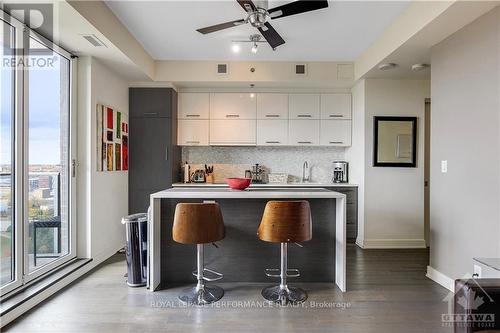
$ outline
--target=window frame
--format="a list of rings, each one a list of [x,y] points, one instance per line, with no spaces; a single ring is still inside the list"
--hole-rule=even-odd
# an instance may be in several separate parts
[[[25,70],[23,66],[18,66],[15,71],[15,105],[14,112],[15,124],[13,129],[14,135],[14,153],[15,159],[13,165],[15,179],[14,183],[14,223],[15,227],[14,236],[15,248],[14,260],[15,277],[13,281],[0,288],[0,295],[3,296],[30,283],[34,280],[44,275],[49,274],[55,269],[76,257],[77,243],[77,228],[76,224],[77,212],[77,193],[76,189],[77,181],[76,173],[77,139],[77,58],[59,46],[32,30],[16,19],[0,10],[0,20],[15,28],[16,56],[26,58],[28,49],[16,47],[22,44],[25,34],[57,53],[69,61],[68,103],[69,107],[68,124],[68,138],[69,142],[68,161],[69,188],[68,193],[69,217],[68,253],[29,273],[28,250],[28,241],[29,231],[25,220],[28,215],[28,205],[29,163],[28,154],[29,134],[28,130],[29,116],[29,71]]]

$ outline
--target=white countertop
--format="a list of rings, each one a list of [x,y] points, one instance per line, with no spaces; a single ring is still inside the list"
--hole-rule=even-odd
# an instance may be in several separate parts
[[[296,188],[310,188],[333,187],[357,187],[357,184],[347,183],[317,183],[313,182],[305,183],[297,182],[299,183],[274,184],[267,183],[253,184],[250,185],[250,188],[281,188],[285,187]],[[228,188],[228,185],[225,183],[213,183],[215,184],[207,183],[175,183],[171,186],[175,188],[185,187],[183,188],[196,187],[207,187]]]
[[[300,199],[312,199],[345,198],[344,194],[320,188],[273,188],[269,187],[265,188],[250,188],[242,191],[238,190],[234,190],[227,188],[189,188],[186,187],[182,188],[174,188],[161,191],[151,195],[152,198],[184,198],[207,199],[233,199],[246,199],[273,198],[277,199],[281,198]]]

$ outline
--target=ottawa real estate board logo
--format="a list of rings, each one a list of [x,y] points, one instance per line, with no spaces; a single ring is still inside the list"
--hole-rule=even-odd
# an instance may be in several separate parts
[[[448,303],[448,313],[442,315],[442,326],[459,328],[457,327],[481,329],[495,328],[495,315],[500,312],[500,304],[496,304],[494,299],[488,294],[476,279],[472,278],[467,278],[465,283],[461,283],[455,293],[449,292],[443,301]]]

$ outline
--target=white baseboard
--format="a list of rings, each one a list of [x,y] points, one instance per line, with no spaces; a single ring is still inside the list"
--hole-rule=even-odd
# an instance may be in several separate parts
[[[426,276],[430,279],[439,284],[445,288],[453,292],[454,292],[455,286],[455,281],[451,278],[440,272],[430,266],[427,266],[427,272]]]
[[[29,310],[64,288],[77,279],[81,277],[100,264],[115,254],[121,247],[110,250],[103,251],[90,262],[46,289],[14,309],[1,317],[0,323],[0,327],[3,327],[11,322]]]
[[[355,242],[360,246],[365,249],[390,249],[413,248],[426,248],[425,241],[424,239],[364,239],[363,241],[358,243],[358,240]]]

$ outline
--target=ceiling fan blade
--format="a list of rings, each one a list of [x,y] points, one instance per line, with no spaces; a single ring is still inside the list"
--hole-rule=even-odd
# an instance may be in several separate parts
[[[251,0],[237,0],[237,1],[243,9],[247,12],[252,12],[256,10],[256,6],[254,4]]]
[[[210,33],[229,28],[240,25],[244,24],[247,22],[243,19],[239,19],[241,20],[237,20],[219,24],[211,26],[198,29],[196,30],[202,34],[206,34]]]
[[[267,10],[270,15],[271,19],[274,19],[289,16],[306,12],[320,9],[328,7],[328,0],[299,0]]]
[[[283,39],[278,33],[271,25],[269,22],[266,22],[264,27],[258,28],[258,29],[263,36],[270,45],[273,50],[277,47],[285,43]]]

